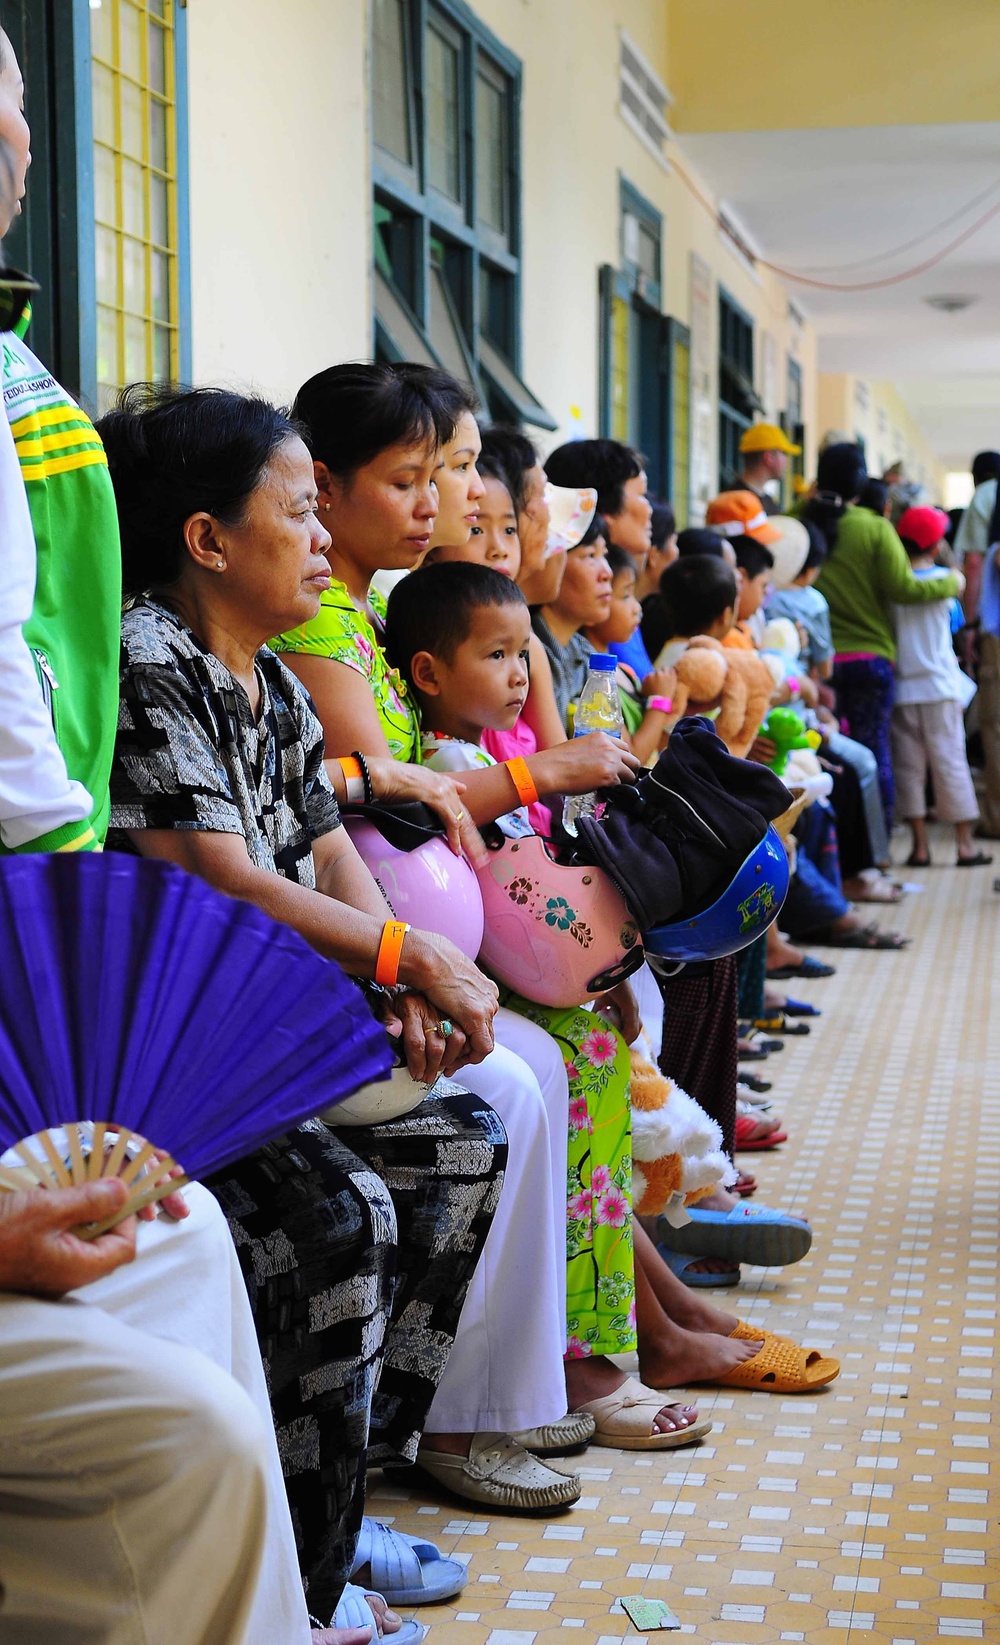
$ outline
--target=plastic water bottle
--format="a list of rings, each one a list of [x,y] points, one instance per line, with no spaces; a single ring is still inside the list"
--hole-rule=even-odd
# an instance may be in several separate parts
[[[624,721],[616,678],[618,659],[609,653],[595,653],[590,656],[588,676],[576,710],[574,722],[574,738],[598,731],[620,740],[624,731]],[[597,793],[592,791],[581,795],[569,797],[564,806],[563,823],[568,833],[576,837],[578,819],[596,816],[600,803]]]

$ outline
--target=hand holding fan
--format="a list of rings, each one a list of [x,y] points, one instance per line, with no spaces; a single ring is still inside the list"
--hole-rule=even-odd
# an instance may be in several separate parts
[[[210,1174],[386,1074],[393,1060],[389,1043],[358,989],[335,964],[316,953],[298,934],[169,864],[116,854],[52,855],[0,859],[0,1190],[65,1186],[116,1174],[129,1184],[129,1198],[114,1222],[178,1188],[175,1160],[188,1180]]]

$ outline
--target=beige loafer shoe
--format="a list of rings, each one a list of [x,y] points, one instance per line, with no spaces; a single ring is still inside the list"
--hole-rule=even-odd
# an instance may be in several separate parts
[[[485,1432],[473,1436],[468,1458],[419,1448],[417,1464],[439,1484],[463,1499],[497,1508],[525,1512],[540,1512],[570,1506],[580,1497],[582,1488],[577,1476],[564,1474],[549,1467],[532,1455],[509,1434]]]
[[[515,1432],[512,1436],[519,1444],[536,1456],[557,1456],[573,1454],[582,1450],[592,1441],[596,1427],[595,1421],[588,1411],[574,1411],[554,1422],[540,1427]]]
[[[666,1408],[663,1393],[650,1389],[634,1378],[628,1378],[613,1393],[585,1403],[579,1409],[592,1414],[597,1425],[594,1440],[596,1445],[619,1449],[650,1450],[668,1450],[693,1443],[707,1435],[713,1426],[710,1419],[664,1433],[653,1430],[653,1421],[660,1411]]]

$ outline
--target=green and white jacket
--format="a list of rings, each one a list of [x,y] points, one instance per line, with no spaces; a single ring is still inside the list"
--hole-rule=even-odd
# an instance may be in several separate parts
[[[108,783],[117,722],[121,595],[121,568],[116,507],[104,450],[89,418],[22,341],[29,317],[19,293],[4,284],[0,274],[0,360],[5,417],[0,420],[0,852],[96,849],[104,839],[109,815]]]

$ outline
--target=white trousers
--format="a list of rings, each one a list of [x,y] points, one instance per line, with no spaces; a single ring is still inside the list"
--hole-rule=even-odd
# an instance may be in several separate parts
[[[195,1185],[185,1191],[192,1214],[184,1221],[141,1224],[136,1262],[57,1303],[2,1293],[0,1300],[0,1635],[4,1645],[199,1645],[308,1645],[310,1633],[263,1371],[250,1310],[227,1224],[210,1193]]]
[[[496,1109],[509,1135],[509,1162],[498,1209],[464,1305],[454,1346],[427,1418],[429,1432],[514,1431],[553,1422],[567,1412],[563,1360],[566,1338],[566,1246],[565,1213],[567,1166],[568,1082],[559,1046],[544,1030],[502,1007],[495,1019],[496,1050],[479,1065],[460,1069],[457,1080]]]

